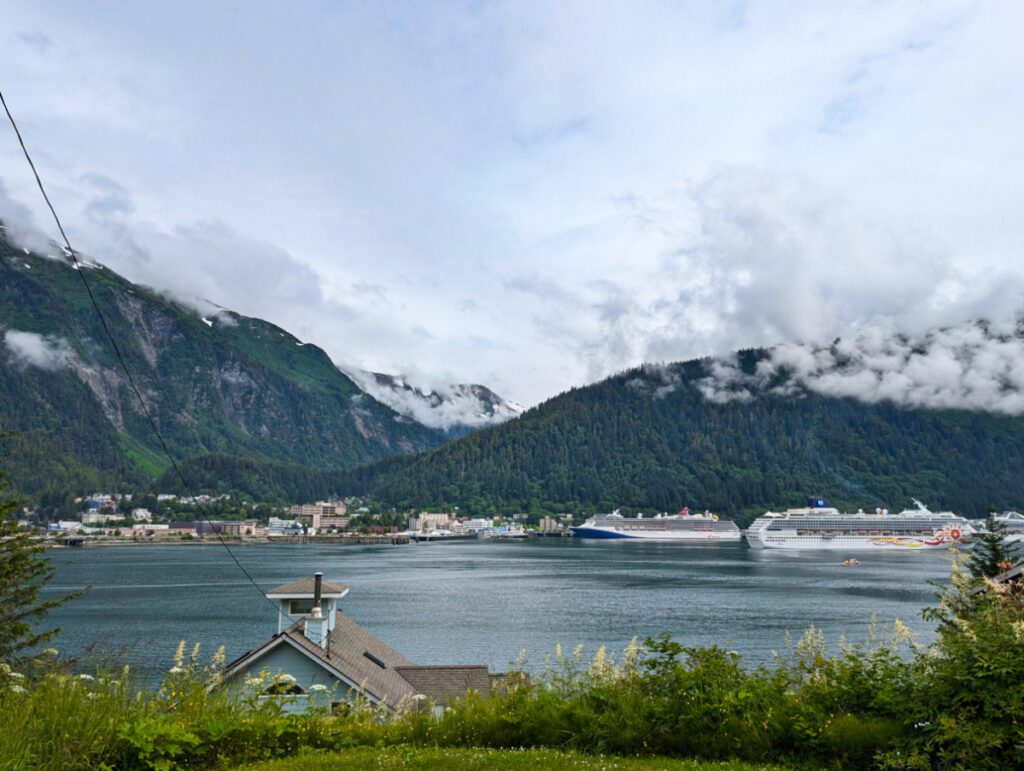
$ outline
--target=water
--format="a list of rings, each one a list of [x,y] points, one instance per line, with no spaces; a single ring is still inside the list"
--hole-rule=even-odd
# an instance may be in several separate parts
[[[265,590],[318,571],[352,588],[341,609],[416,663],[486,663],[500,670],[523,649],[534,666],[559,643],[570,648],[581,642],[590,653],[603,644],[620,651],[631,639],[666,631],[685,644],[717,644],[741,652],[749,662],[764,662],[784,646],[787,631],[797,638],[813,622],[833,641],[865,639],[872,614],[883,624],[899,617],[928,642],[934,630],[918,613],[934,599],[927,581],[948,579],[948,556],[940,552],[863,554],[860,567],[844,567],[837,553],[752,550],[741,544],[682,546],[677,544],[539,539],[513,542],[486,541],[392,546],[255,545],[234,547],[236,556]],[[89,592],[52,613],[48,620],[64,629],[54,645],[67,654],[79,654],[91,646],[151,674],[166,668],[178,640],[201,643],[207,655],[223,643],[229,659],[259,644],[277,630],[274,610],[244,577],[220,546],[114,547],[52,551],[56,571],[48,595],[92,585]]]

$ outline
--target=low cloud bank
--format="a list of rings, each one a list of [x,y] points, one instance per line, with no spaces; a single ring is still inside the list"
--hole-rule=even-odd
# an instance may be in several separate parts
[[[413,382],[406,376],[385,376],[383,381],[373,373],[355,369],[343,369],[344,373],[354,380],[364,391],[401,414],[429,427],[444,430],[460,426],[478,428],[496,424],[514,417],[524,411],[521,406],[503,399],[484,387],[468,384],[455,384],[440,382],[425,376],[422,382]]]
[[[71,348],[63,338],[40,335],[36,333],[13,330],[6,330],[3,334],[3,341],[10,354],[10,359],[18,366],[29,366],[52,371],[68,366]]]
[[[886,401],[910,407],[975,409],[1013,415],[1024,415],[1024,317],[1013,324],[998,325],[987,322],[970,322],[916,336],[899,335],[881,328],[872,328],[848,340],[837,339],[832,345],[786,344],[774,347],[752,375],[742,371],[735,358],[711,360],[708,376],[696,383],[704,397],[715,403],[752,400],[759,394],[796,395],[804,391],[835,397],[851,397],[870,403]]]

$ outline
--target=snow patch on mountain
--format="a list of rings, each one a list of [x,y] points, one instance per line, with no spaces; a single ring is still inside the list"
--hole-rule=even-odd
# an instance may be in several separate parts
[[[339,368],[361,388],[376,399],[391,407],[404,417],[410,418],[424,425],[458,435],[473,430],[504,422],[521,414],[526,408],[500,396],[484,386],[476,384],[454,384],[431,382],[424,378],[418,378],[416,383],[409,376],[381,374],[352,368]]]

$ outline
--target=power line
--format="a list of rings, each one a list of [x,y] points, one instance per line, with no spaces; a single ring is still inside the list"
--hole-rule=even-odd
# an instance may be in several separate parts
[[[82,282],[107,338],[148,423],[183,487],[187,490],[204,521],[210,525],[215,536],[239,569],[264,599],[274,607],[276,612],[280,612],[279,607],[266,597],[262,589],[249,572],[239,560],[221,534],[217,531],[212,522],[197,500],[197,496],[187,481],[161,433],[130,371],[97,301],[87,278],[46,190],[24,141],[22,135],[1,91],[0,100],[41,193],[52,215],[79,277]]]

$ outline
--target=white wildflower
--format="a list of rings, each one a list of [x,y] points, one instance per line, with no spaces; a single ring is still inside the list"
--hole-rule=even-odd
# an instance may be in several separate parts
[[[99,697],[99,694],[95,692],[90,692],[85,696],[90,699],[95,699]]]
[[[13,685],[9,688],[12,693],[21,694],[26,692],[26,689],[24,687],[17,685]]]
[[[78,675],[78,679],[84,681],[92,681],[96,679],[91,675],[83,673]]]
[[[169,671],[170,674],[180,674],[186,671],[183,667],[179,666],[172,666]]]
[[[310,692],[325,692],[329,690],[327,686],[323,684],[318,683],[310,686],[308,690]]]
[[[178,645],[174,654],[173,659],[175,665],[181,665],[183,660],[186,643],[185,640],[181,640]]]
[[[22,673],[16,672],[11,671],[8,676],[15,679],[23,680],[26,676]]]
[[[263,678],[259,677],[250,677],[245,680],[245,685],[255,687],[261,686],[263,683]]]
[[[275,678],[275,682],[293,684],[297,682],[297,679],[293,676],[287,673],[278,674]]]

